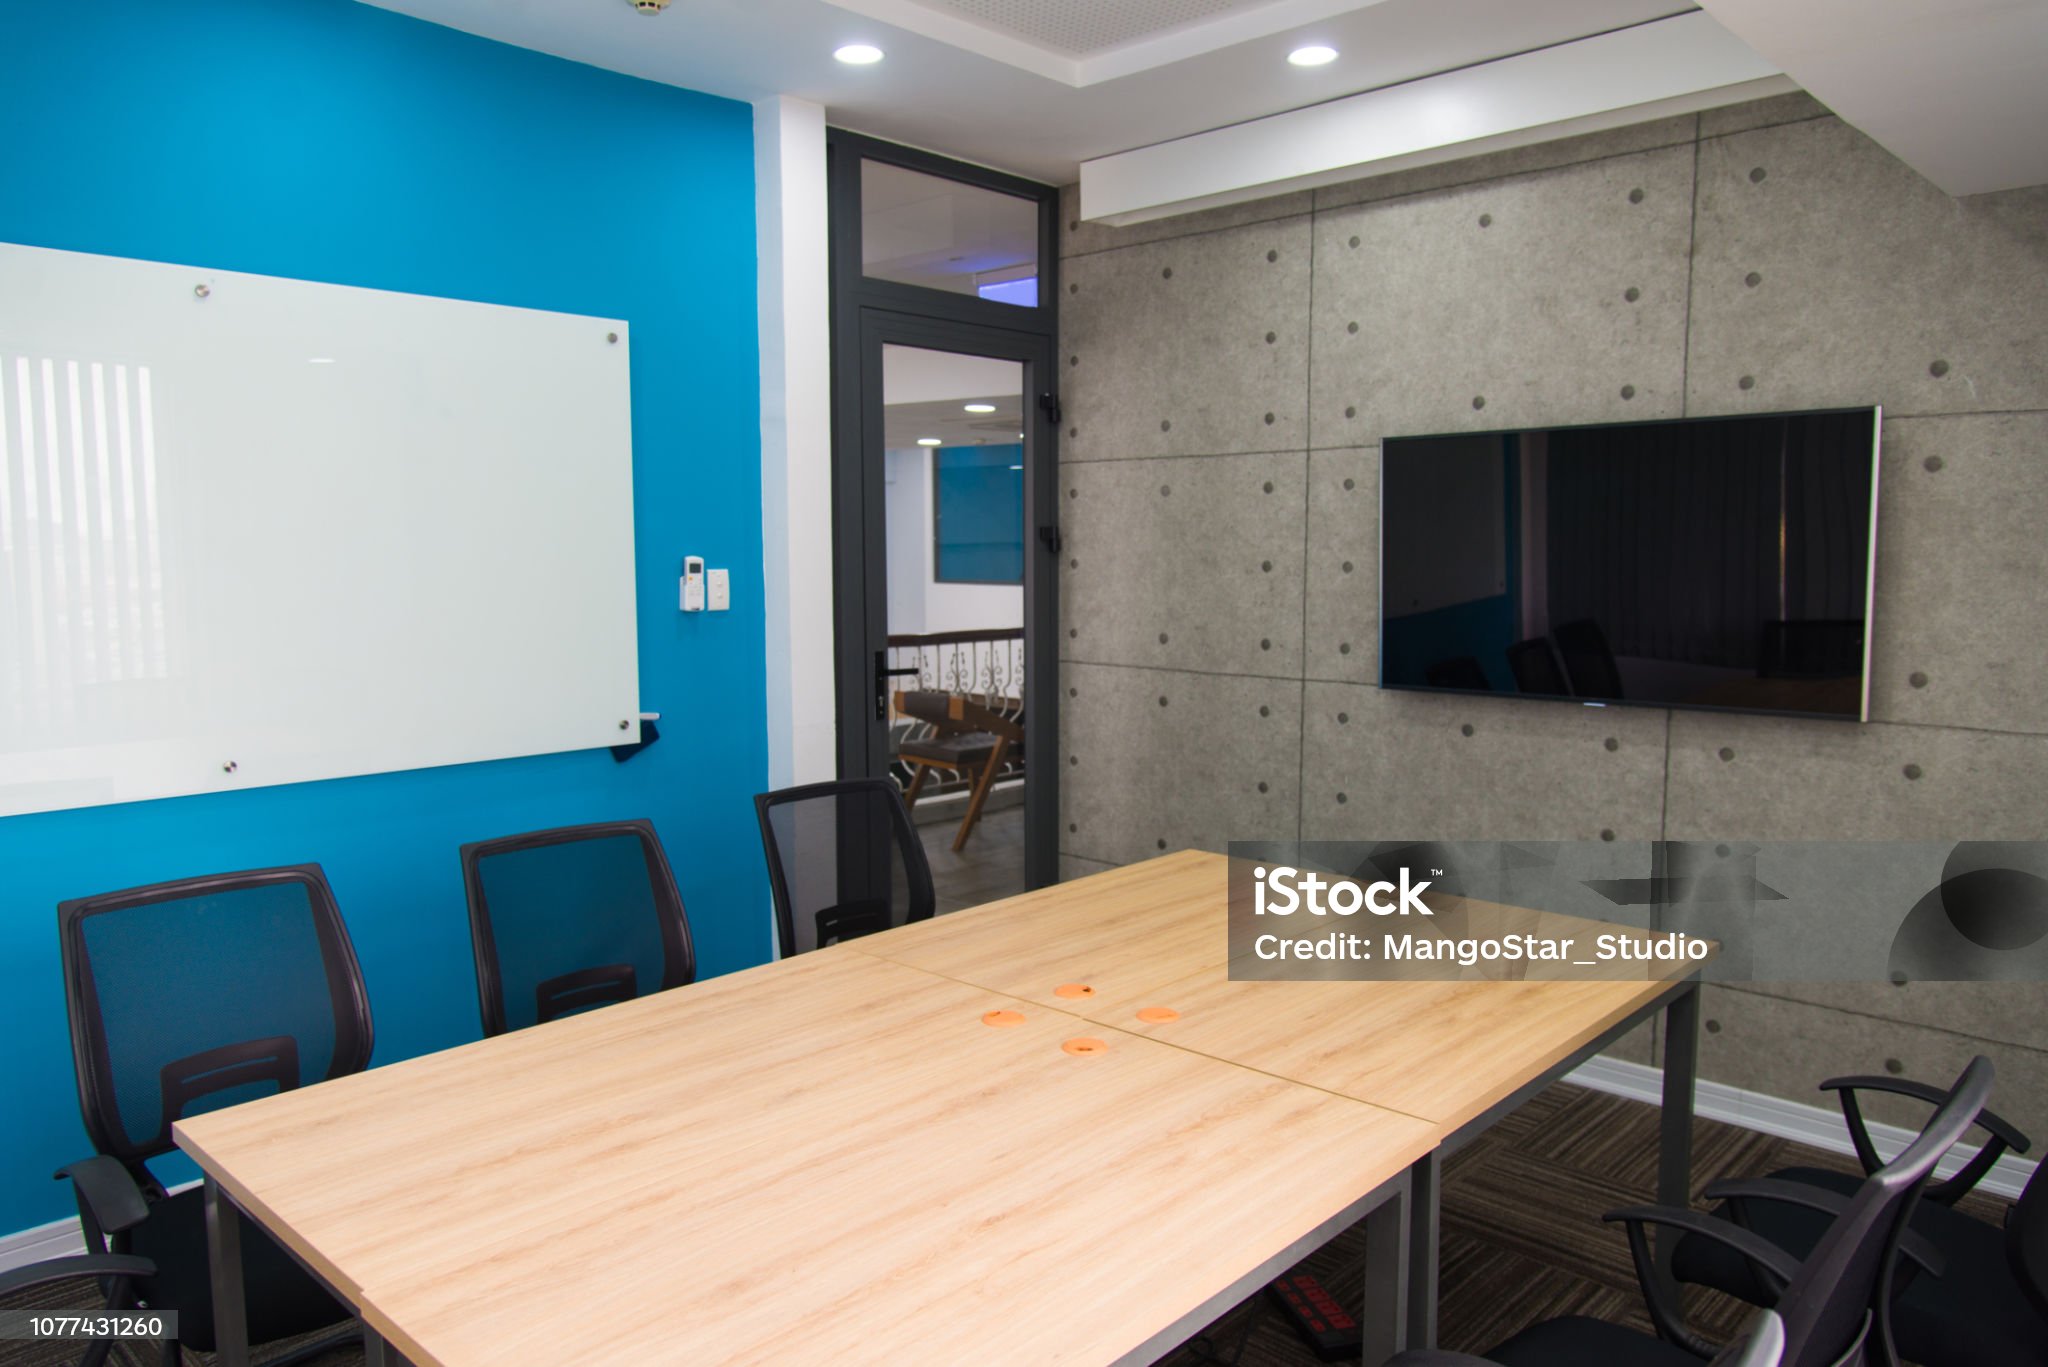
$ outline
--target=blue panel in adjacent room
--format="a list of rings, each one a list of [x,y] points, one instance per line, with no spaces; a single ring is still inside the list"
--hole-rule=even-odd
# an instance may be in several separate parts
[[[936,578],[937,582],[1021,584],[1023,569],[1024,467],[1022,445],[937,448],[933,453],[935,478]]]

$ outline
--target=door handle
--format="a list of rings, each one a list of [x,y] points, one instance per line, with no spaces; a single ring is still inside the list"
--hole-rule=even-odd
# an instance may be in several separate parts
[[[921,675],[921,666],[889,667],[886,652],[878,650],[874,655],[875,713],[877,721],[886,721],[889,696],[888,680],[893,677]]]

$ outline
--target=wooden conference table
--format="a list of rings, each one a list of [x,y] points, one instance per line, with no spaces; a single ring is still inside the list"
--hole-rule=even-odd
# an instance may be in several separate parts
[[[1227,977],[1224,857],[1186,852],[351,1077],[177,1122],[175,1136],[206,1173],[222,1364],[248,1362],[239,1270],[241,1220],[252,1217],[362,1316],[372,1364],[403,1358],[423,1367],[516,1363],[1148,1363],[1349,1224],[1366,1219],[1366,1361],[1434,1339],[1438,1163],[1460,1142],[1654,1011],[1668,1012],[1660,1200],[1686,1203],[1697,998],[1689,964],[1664,979],[1617,982],[1242,982]]]

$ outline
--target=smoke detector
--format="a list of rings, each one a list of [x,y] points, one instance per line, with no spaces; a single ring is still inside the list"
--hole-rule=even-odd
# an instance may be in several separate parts
[[[669,7],[671,0],[628,0],[639,13],[651,15],[657,14]]]

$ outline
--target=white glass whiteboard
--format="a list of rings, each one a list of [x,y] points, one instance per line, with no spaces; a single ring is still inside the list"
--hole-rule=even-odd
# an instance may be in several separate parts
[[[0,244],[0,815],[606,746],[638,739],[627,325],[618,321]]]

